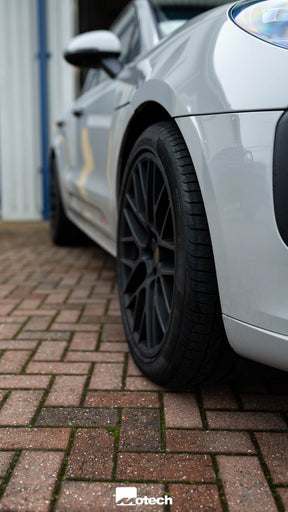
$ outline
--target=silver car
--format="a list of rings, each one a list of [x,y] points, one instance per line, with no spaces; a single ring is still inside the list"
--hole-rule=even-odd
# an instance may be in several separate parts
[[[208,0],[198,3],[198,10],[190,0],[135,0],[124,11],[109,31],[94,31],[74,37],[65,51],[65,59],[72,64],[89,70],[81,95],[59,121],[51,152],[51,231],[54,242],[61,245],[79,243],[83,232],[117,258],[119,292],[124,326],[131,352],[137,365],[147,377],[162,385],[181,387],[229,375],[235,363],[235,353],[278,368],[288,369],[288,218],[287,207],[288,187],[287,168],[288,112],[288,6],[284,0],[247,1],[218,7],[203,13],[209,4]]]

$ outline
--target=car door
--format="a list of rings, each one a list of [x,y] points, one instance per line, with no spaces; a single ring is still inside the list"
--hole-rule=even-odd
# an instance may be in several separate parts
[[[74,148],[70,148],[69,154],[74,156],[75,161],[71,162],[70,175],[70,184],[71,199],[70,204],[76,214],[95,225],[105,232],[109,232],[108,214],[109,180],[109,166],[111,135],[113,128],[113,120],[115,109],[126,103],[131,91],[136,85],[129,75],[129,81],[125,79],[125,66],[137,56],[141,49],[140,34],[134,5],[130,5],[123,14],[113,29],[121,41],[122,47],[122,53],[120,59],[124,69],[116,78],[112,78],[103,70],[90,70],[83,93],[74,104],[72,110],[72,124],[76,124],[77,141]]]

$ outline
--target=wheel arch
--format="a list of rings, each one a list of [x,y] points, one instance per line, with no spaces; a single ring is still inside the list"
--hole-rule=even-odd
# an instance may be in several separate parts
[[[117,196],[119,199],[120,190],[127,158],[136,141],[146,128],[158,122],[165,121],[170,121],[175,122],[166,109],[160,104],[154,101],[147,101],[137,108],[129,122],[123,140],[118,160],[117,183]]]

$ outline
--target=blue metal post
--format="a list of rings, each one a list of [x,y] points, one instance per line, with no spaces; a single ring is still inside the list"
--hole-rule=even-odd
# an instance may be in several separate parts
[[[47,61],[48,57],[46,31],[46,0],[38,0],[38,33],[39,55],[40,90],[40,109],[41,131],[41,158],[42,186],[43,208],[42,215],[46,221],[49,217],[49,133],[48,110],[48,92],[47,69]]]

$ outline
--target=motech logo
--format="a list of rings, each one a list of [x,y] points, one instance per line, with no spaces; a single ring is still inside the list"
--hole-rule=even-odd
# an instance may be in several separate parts
[[[117,487],[116,490],[116,506],[126,506],[149,505],[161,505],[172,504],[172,498],[165,495],[165,497],[161,497],[157,498],[144,496],[145,497],[138,497],[137,488],[135,487]]]

